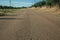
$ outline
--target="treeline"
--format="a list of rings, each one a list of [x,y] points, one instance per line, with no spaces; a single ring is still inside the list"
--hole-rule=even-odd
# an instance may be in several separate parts
[[[0,4],[0,9],[18,9],[27,8],[25,7],[18,7],[6,6],[1,6]]]
[[[34,7],[40,7],[44,6],[48,7],[52,8],[50,7],[58,6],[60,9],[60,0],[45,0],[38,2],[31,6]]]
[[[46,1],[42,1],[38,2],[31,6],[34,7],[41,7],[45,5],[46,3]]]
[[[7,6],[1,6],[0,4],[0,9],[13,9],[17,7]]]

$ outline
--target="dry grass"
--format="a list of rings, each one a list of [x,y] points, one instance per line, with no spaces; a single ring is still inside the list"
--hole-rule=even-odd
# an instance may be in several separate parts
[[[57,7],[49,8],[44,7],[40,8],[31,8],[35,10],[35,12],[39,13],[39,12],[43,11],[41,12],[45,12],[55,15],[60,16],[60,9],[56,8]]]
[[[12,15],[16,15],[16,10],[18,9],[0,9],[0,16],[5,16]]]

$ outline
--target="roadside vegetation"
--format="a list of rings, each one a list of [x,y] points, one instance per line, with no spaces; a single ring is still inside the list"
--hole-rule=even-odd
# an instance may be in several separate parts
[[[60,8],[60,0],[42,0],[44,1],[40,1],[31,6],[32,7],[37,7],[35,8],[40,7],[46,6],[47,8],[50,7],[50,8],[55,6]]]
[[[0,16],[7,16],[7,14],[15,14],[15,11],[18,9],[22,9],[27,7],[16,7],[8,6],[4,6],[0,5]]]
[[[52,7],[53,10],[51,11],[55,10],[53,11],[56,12],[60,15],[60,11],[59,13],[60,9],[60,0],[44,0],[40,1],[36,3],[29,7],[41,8],[46,7],[47,10],[52,10],[51,9]],[[26,7],[16,7],[8,6],[4,6],[0,5],[0,16],[5,16],[7,12],[8,13],[12,13],[16,10],[19,9],[28,8]],[[47,8],[48,8],[49,9],[47,9]],[[55,9],[54,10],[54,8],[55,8]]]
[[[55,14],[53,13],[60,15],[60,0],[42,0],[44,1],[40,1],[31,6],[32,7],[38,8],[39,11],[39,8],[44,10],[44,9],[48,11],[49,12]],[[40,9],[40,11],[41,11],[41,10]]]

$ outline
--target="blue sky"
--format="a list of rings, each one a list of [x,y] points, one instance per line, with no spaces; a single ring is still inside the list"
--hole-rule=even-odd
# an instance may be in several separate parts
[[[42,0],[11,0],[11,5],[15,7],[18,7],[27,6],[25,7],[30,6],[36,2],[40,1]],[[0,0],[0,5],[5,5],[9,6],[10,5],[9,0]]]

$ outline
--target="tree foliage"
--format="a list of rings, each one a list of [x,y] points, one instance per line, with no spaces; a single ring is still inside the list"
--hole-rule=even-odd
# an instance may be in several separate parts
[[[12,9],[16,7],[8,6],[4,6],[0,5],[0,9]]]
[[[36,7],[40,7],[45,6],[46,2],[45,1],[42,1],[38,2],[31,6]]]
[[[18,9],[27,8],[25,7],[16,7],[8,6],[4,6],[0,5],[0,9]]]
[[[56,6],[56,5],[60,7],[60,0],[45,0],[38,2],[33,5],[34,7],[38,7],[47,6],[51,8],[51,7]]]

